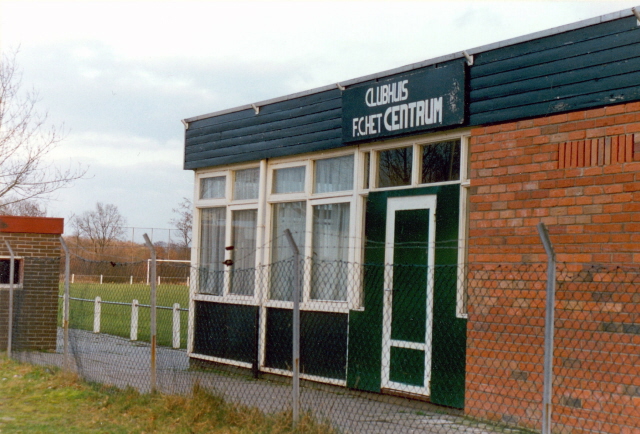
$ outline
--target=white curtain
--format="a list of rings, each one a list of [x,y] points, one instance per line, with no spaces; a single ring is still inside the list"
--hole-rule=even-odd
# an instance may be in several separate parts
[[[349,222],[350,207],[347,202],[314,206],[313,211],[312,277],[311,298],[318,300],[327,300],[346,301],[348,278],[347,272],[348,268]]]
[[[250,169],[240,170],[235,172],[234,193],[234,200],[256,199],[258,198],[259,184],[259,168],[254,168]]]
[[[223,175],[219,177],[200,178],[200,199],[208,199],[225,198],[225,193],[226,179]]]
[[[301,264],[304,250],[306,211],[306,201],[279,203],[273,205],[273,226],[271,260],[271,279],[270,298],[276,300],[284,300],[291,301],[295,282],[293,258],[293,252],[289,243],[284,235],[284,230],[289,229],[300,252]],[[299,270],[301,275],[304,267],[300,266]]]
[[[200,210],[201,221],[200,233],[199,292],[217,295],[222,295],[223,291],[224,277],[225,237],[226,210],[223,206],[219,208],[209,208]]]
[[[305,166],[297,167],[279,169],[274,171],[273,188],[273,193],[287,193],[302,192],[304,191],[305,173]]]
[[[254,294],[255,280],[257,210],[241,210],[232,212],[232,242],[233,248],[232,253],[233,263],[232,268],[230,293],[234,294],[250,296]]]
[[[326,159],[316,161],[315,182],[314,192],[318,193],[353,190],[353,174],[354,164],[353,155],[348,156]]]

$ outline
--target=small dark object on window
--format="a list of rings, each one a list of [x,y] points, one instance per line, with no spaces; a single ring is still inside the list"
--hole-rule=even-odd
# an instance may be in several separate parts
[[[223,262],[224,265],[229,266],[233,265],[233,260],[228,259]]]
[[[234,248],[233,244],[232,246],[228,246],[224,248],[229,251],[230,251],[234,249]]]

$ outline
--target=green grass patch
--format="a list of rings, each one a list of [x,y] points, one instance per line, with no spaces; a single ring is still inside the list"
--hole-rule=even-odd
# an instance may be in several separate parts
[[[335,432],[330,426],[316,422],[310,415],[305,414],[294,432],[291,428],[291,412],[266,415],[258,410],[228,403],[196,386],[191,397],[154,394],[143,395],[131,389],[122,390],[107,386],[83,382],[73,375],[50,368],[22,364],[0,357],[0,433],[7,433],[152,433],[257,433],[272,434],[289,433],[312,434],[331,434]]]
[[[142,305],[150,305],[150,286],[142,284],[113,284],[78,283],[69,285],[71,299],[76,298],[88,300],[95,300],[96,296],[100,296],[103,302],[111,302],[126,303],[126,305],[101,304],[101,333],[129,338],[131,329],[131,303],[135,299]],[[173,303],[179,303],[181,308],[188,308],[189,289],[186,285],[162,284],[156,288],[157,306],[173,307]],[[70,327],[73,328],[92,331],[94,323],[94,302],[74,300],[70,300]],[[157,345],[172,346],[172,333],[173,315],[172,310],[157,309]],[[140,306],[138,322],[138,341],[150,342],[150,308]],[[188,320],[188,311],[180,312],[181,348],[186,348]],[[62,325],[62,297],[59,301],[59,325]],[[60,295],[64,294],[64,284],[60,285]]]

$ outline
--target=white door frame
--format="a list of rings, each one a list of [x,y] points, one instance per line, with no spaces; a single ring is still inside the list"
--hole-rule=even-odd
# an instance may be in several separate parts
[[[432,358],[431,349],[433,322],[433,291],[435,256],[435,236],[436,222],[435,217],[437,199],[436,195],[393,197],[387,199],[386,233],[385,238],[385,258],[383,318],[382,355],[382,376],[381,387],[400,391],[430,396],[431,363]],[[423,343],[394,340],[391,339],[393,288],[393,267],[395,232],[395,217],[397,210],[429,209],[428,258],[428,266],[426,294],[426,310],[425,339]],[[394,382],[390,380],[390,359],[391,347],[396,347],[420,350],[425,352],[425,370],[424,387],[417,386]]]

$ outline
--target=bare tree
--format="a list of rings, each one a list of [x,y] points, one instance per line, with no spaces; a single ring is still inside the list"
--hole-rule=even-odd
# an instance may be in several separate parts
[[[27,200],[47,197],[47,195],[61,188],[70,186],[74,181],[82,177],[87,171],[81,167],[62,169],[48,162],[48,156],[60,143],[62,136],[58,129],[46,126],[47,116],[35,110],[39,95],[33,91],[22,93],[21,88],[21,75],[16,64],[16,52],[3,54],[0,60],[0,200],[4,207]]]
[[[187,198],[183,196],[183,200],[179,203],[178,207],[172,209],[173,213],[178,215],[168,222],[175,227],[179,235],[179,239],[178,246],[185,249],[190,248],[192,239],[192,225],[193,213],[192,202]]]
[[[126,221],[125,217],[121,215],[116,205],[110,204],[104,204],[97,202],[95,210],[87,211],[80,215],[72,217],[71,222],[75,230],[78,237],[84,237],[90,240],[96,254],[104,254],[105,249],[115,241],[123,237],[125,232]]]
[[[47,210],[45,205],[34,200],[24,200],[19,202],[14,202],[7,205],[0,205],[0,215],[28,216],[37,217],[47,217]]]

